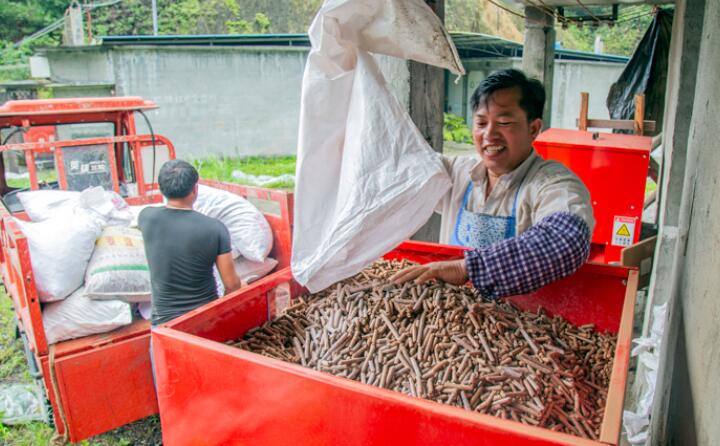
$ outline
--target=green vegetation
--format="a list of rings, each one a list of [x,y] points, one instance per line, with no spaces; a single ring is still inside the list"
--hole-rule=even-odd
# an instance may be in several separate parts
[[[472,144],[472,135],[471,131],[462,117],[449,113],[444,113],[443,137],[445,141],[450,141],[459,143]]]
[[[323,0],[157,0],[159,28],[161,34],[305,33]],[[35,47],[57,45],[61,40],[62,27],[30,43],[15,48],[13,44],[62,18],[69,0],[0,0],[0,81],[25,78],[29,75],[27,57]],[[619,21],[611,28],[606,25],[580,27],[574,24],[563,30],[556,22],[558,39],[565,48],[592,52],[596,35],[601,36],[605,43],[605,53],[630,55],[652,20],[650,5],[620,5]],[[446,0],[445,19],[447,28],[452,31],[476,32],[489,34],[516,41],[521,41],[524,28],[524,19],[490,3],[473,0]],[[152,35],[151,0],[125,0],[118,3],[93,9],[84,17],[89,36],[95,37],[107,35]],[[514,11],[522,16],[522,9]]]
[[[26,363],[21,340],[17,338],[14,320],[14,314],[10,299],[4,292],[0,292],[0,383],[31,383],[32,379],[29,374]],[[49,444],[53,432],[49,426],[40,422],[33,422],[27,424],[15,426],[5,426],[0,423],[0,444],[7,445],[29,446]]]
[[[52,182],[57,180],[57,172],[53,169],[44,169],[37,172],[39,182]],[[30,187],[30,178],[7,178],[6,180],[9,187],[16,188],[26,188]]]
[[[28,372],[26,361],[21,340],[17,338],[11,299],[4,292],[0,290],[0,383],[31,383],[32,379]],[[160,444],[161,440],[159,417],[152,416],[79,443],[84,446],[102,446],[151,445]],[[24,424],[10,426],[0,425],[0,445],[27,446],[50,445],[55,434],[54,430],[47,424],[40,422],[33,422]]]
[[[286,174],[295,174],[296,156],[281,156],[267,157],[251,156],[253,157],[235,158],[224,158],[212,157],[204,159],[193,160],[193,163],[198,170],[202,178],[231,182],[240,184],[253,185],[248,182],[240,180],[232,176],[233,171],[238,170],[248,175],[252,175],[257,176],[264,175],[276,177]],[[294,181],[278,181],[262,186],[265,187],[283,189],[294,189]]]
[[[564,48],[593,52],[596,36],[600,36],[604,44],[604,53],[628,56],[632,55],[637,45],[644,35],[653,19],[651,5],[636,5],[631,8],[626,6],[620,8],[620,17],[626,17],[611,27],[606,25],[598,26],[587,25],[583,26],[571,25],[566,29],[558,29],[557,38]]]

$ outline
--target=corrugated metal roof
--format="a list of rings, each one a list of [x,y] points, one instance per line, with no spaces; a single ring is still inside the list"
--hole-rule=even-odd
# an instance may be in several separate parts
[[[180,46],[272,46],[295,47],[309,47],[310,43],[307,34],[245,34],[243,35],[172,35],[150,36],[106,36],[101,38],[103,46],[146,45],[161,46],[165,45]],[[456,32],[450,33],[461,58],[521,57],[524,46],[520,43],[497,37],[478,33],[465,33]],[[620,63],[626,63],[629,58],[622,56],[600,54],[557,48],[555,52],[555,58],[561,60],[574,60],[597,61]]]

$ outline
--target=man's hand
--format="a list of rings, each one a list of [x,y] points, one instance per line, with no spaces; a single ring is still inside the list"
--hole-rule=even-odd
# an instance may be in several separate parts
[[[393,275],[390,279],[391,283],[398,284],[413,280],[417,285],[431,280],[439,280],[456,285],[463,285],[469,280],[465,268],[465,263],[464,259],[457,260],[434,262],[422,265],[415,265],[400,271]]]

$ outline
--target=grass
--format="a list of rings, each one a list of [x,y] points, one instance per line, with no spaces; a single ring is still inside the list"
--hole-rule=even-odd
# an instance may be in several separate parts
[[[4,292],[0,292],[0,383],[32,383],[32,379],[29,374],[26,363],[21,340],[16,337],[15,323],[13,317],[14,313],[12,308],[11,301]],[[13,426],[0,425],[0,444],[4,445],[31,446],[49,444],[54,432],[47,424],[40,422],[34,422],[26,424]]]
[[[52,182],[57,180],[57,172],[53,169],[47,169],[43,170],[38,170],[37,173],[39,182]],[[7,178],[6,180],[9,187],[16,188],[30,188],[30,181],[29,177],[27,178]]]
[[[264,175],[277,177],[286,174],[295,174],[296,156],[279,156],[267,157],[251,156],[253,157],[235,158],[226,158],[214,157],[203,159],[193,160],[193,164],[198,170],[201,177],[203,178],[223,181],[247,185],[253,185],[248,182],[237,179],[232,176],[233,170],[240,170],[246,174],[255,176]],[[263,186],[264,187],[283,189],[294,189],[294,181],[276,181]]]
[[[32,379],[29,374],[21,340],[15,337],[16,332],[11,299],[4,292],[0,291],[0,383],[32,383]],[[157,416],[152,416],[78,443],[84,446],[104,446],[157,445],[162,444],[159,419]],[[10,426],[0,425],[0,445],[27,446],[51,445],[56,432],[47,424],[40,422],[32,422],[24,424]]]

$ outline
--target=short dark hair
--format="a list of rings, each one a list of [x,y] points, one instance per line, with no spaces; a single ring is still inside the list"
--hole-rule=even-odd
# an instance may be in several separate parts
[[[541,82],[536,79],[528,78],[522,71],[515,69],[503,69],[492,73],[482,81],[473,93],[471,97],[472,112],[475,113],[478,109],[481,103],[487,103],[488,98],[497,91],[512,88],[519,88],[521,95],[519,105],[527,114],[528,122],[538,118],[542,118],[545,101],[545,91]]]
[[[198,172],[192,165],[185,161],[176,159],[165,162],[159,171],[158,180],[161,193],[167,198],[173,199],[178,198],[183,198],[189,195],[192,191],[199,178]]]

